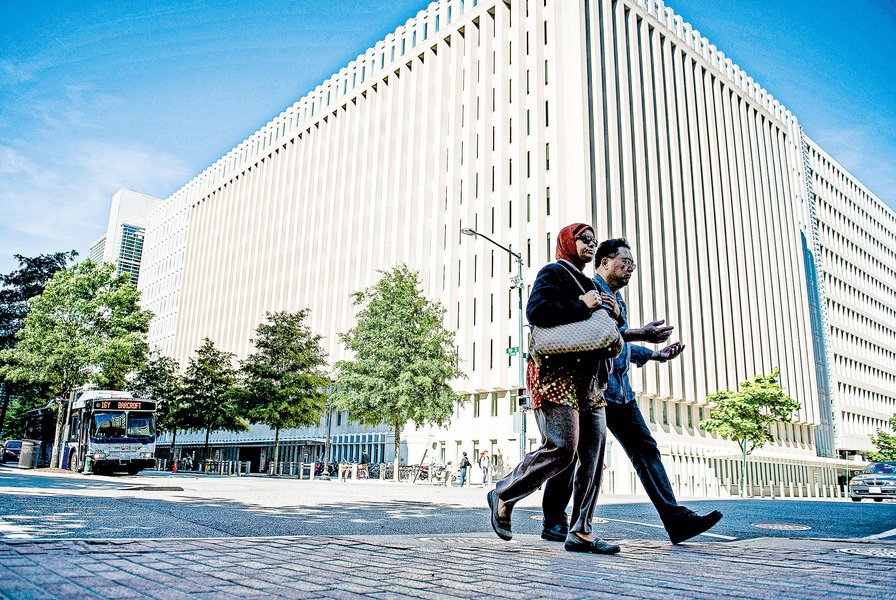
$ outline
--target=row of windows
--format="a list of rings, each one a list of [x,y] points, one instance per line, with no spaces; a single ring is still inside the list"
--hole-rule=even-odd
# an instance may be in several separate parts
[[[892,389],[896,390],[896,374],[892,371],[886,371],[856,360],[842,356],[835,352],[834,357],[837,373],[842,377],[848,377],[855,380],[879,387]],[[890,396],[879,396],[878,400],[883,402],[893,404],[896,408],[896,397]]]
[[[834,326],[830,326],[830,338],[834,347],[840,349],[844,352],[849,352],[868,359],[876,360],[885,364],[892,364],[896,359],[896,353],[868,339],[843,330]]]
[[[839,232],[848,234],[850,240],[862,242],[858,246],[859,252],[866,256],[874,263],[880,263],[866,250],[874,248],[882,256],[889,258],[891,264],[896,263],[896,252],[893,245],[896,240],[896,233],[889,231],[878,221],[873,219],[866,213],[862,212],[863,216],[867,217],[861,225],[836,208],[830,200],[821,196],[815,196],[825,214],[824,222],[829,225],[836,225],[835,229]],[[838,190],[830,188],[829,192],[833,195],[839,194]]]
[[[840,292],[844,298],[852,298],[855,302],[864,304],[867,308],[869,313],[876,311],[883,314],[884,318],[896,316],[896,310],[892,307],[896,305],[896,290],[885,284],[877,277],[870,277],[866,278],[862,289],[868,291],[877,290],[878,296],[889,300],[893,304],[886,304],[862,291],[855,285],[850,284],[845,281],[845,277],[849,271],[863,273],[863,271],[854,267],[833,251],[823,248],[821,252],[826,283],[833,280],[836,291]],[[827,296],[830,297],[834,295],[828,291]]]
[[[844,205],[851,213],[863,217],[866,222],[865,230],[874,230],[882,236],[892,236],[896,228],[896,214],[890,209],[867,194],[857,183],[854,179],[838,169],[829,161],[813,148],[811,154],[813,161],[813,174],[817,175],[824,180],[824,187],[830,190],[842,199]],[[868,212],[869,208],[876,209],[876,216]],[[856,202],[852,197],[859,197],[863,203]]]
[[[896,300],[896,291],[890,286],[885,285],[884,281],[896,281],[896,270],[874,257],[859,245],[825,223],[818,223],[819,236],[823,245],[830,248],[830,254],[826,258],[838,263],[840,267],[839,272],[843,274],[849,274],[856,280],[861,280],[865,286],[878,288],[882,291],[883,295]],[[848,261],[844,257],[848,254],[855,259],[866,258],[867,268],[852,264],[858,260]],[[874,270],[875,276],[870,275],[870,270]]]
[[[896,414],[896,398],[842,382],[838,382],[838,394],[839,404],[843,406],[878,412]],[[865,430],[865,434],[873,430]],[[877,423],[876,427],[882,426]]]
[[[891,432],[888,420],[878,419],[841,410],[840,414],[842,426],[844,427],[844,433],[852,435],[867,436],[871,432],[875,432],[879,429],[887,432]]]
[[[829,316],[837,318],[841,323],[849,323],[851,330],[857,333],[864,333],[873,335],[876,340],[882,343],[889,342],[891,346],[896,347],[896,331],[886,326],[878,319],[872,319],[859,312],[847,307],[840,303],[829,299],[826,303],[826,307]],[[873,299],[871,304],[877,304]],[[896,312],[892,311],[886,310],[887,313]]]

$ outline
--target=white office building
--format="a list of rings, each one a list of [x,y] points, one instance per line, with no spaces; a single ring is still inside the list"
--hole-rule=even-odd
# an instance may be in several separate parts
[[[893,378],[893,271],[894,214],[805,136],[796,117],[660,1],[444,0],[430,5],[309,93],[168,198],[149,215],[140,283],[144,306],[155,313],[149,342],[183,364],[205,337],[243,358],[266,311],[311,309],[311,326],[323,335],[331,362],[349,358],[337,335],[353,326],[351,294],[376,282],[378,271],[403,262],[420,272],[425,294],[446,307],[468,378],[453,383],[468,397],[447,429],[405,429],[409,462],[435,446],[436,459],[456,462],[462,452],[490,451],[505,469],[517,463],[520,448],[537,446],[538,434],[531,416],[521,445],[515,391],[520,385],[517,362],[505,350],[519,345],[516,292],[509,285],[517,270],[508,254],[483,240],[460,235],[470,227],[523,255],[526,289],[553,254],[557,232],[570,222],[592,222],[599,238],[627,237],[639,266],[625,293],[633,326],[664,317],[688,350],[675,362],[636,369],[631,378],[641,407],[662,448],[673,481],[682,495],[722,494],[740,477],[737,445],[704,432],[699,423],[708,416],[707,395],[780,367],[782,385],[802,408],[751,461],[754,481],[833,484],[839,444],[855,451],[894,408],[883,384]],[[626,457],[611,443],[607,481],[618,494],[639,491]],[[882,240],[872,267],[861,245],[846,253],[841,236],[854,240],[860,231]],[[835,304],[842,295],[868,294],[861,304]],[[834,210],[848,205],[848,223]]]
[[[127,273],[135,285],[139,283],[139,276],[144,240],[145,227],[149,213],[163,202],[159,199],[121,188],[113,196],[111,203],[110,214],[106,232],[90,246],[89,257],[96,264],[113,263],[116,267],[115,275]]]

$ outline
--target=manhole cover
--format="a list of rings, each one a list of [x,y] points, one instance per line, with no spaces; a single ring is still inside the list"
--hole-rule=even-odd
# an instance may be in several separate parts
[[[592,521],[593,524],[604,524],[609,523],[609,519],[599,518],[593,518]],[[543,515],[533,515],[529,518],[539,521],[543,521]]]
[[[856,555],[869,556],[888,558],[896,558],[896,548],[847,548],[843,549],[838,549],[837,552]]]
[[[787,523],[752,523],[753,527],[772,530],[787,531],[804,531],[812,529],[807,526]]]

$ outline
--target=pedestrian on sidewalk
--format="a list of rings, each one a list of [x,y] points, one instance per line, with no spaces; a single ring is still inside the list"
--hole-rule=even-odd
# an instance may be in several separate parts
[[[550,478],[570,467],[574,470],[574,499],[571,525],[565,540],[565,548],[570,551],[612,554],[619,552],[619,546],[600,541],[592,531],[592,516],[597,499],[606,439],[605,403],[601,388],[606,384],[610,360],[600,361],[583,353],[572,356],[544,359],[537,363],[530,356],[527,380],[536,420],[543,439],[542,446],[525,456],[511,473],[499,481],[488,495],[492,526],[498,536],[506,540],[512,539],[511,512],[516,503],[535,491]],[[608,294],[602,296],[583,269],[592,260],[596,246],[593,227],[585,224],[573,224],[563,228],[557,237],[556,261],[542,268],[534,282],[527,306],[527,317],[530,324],[540,327],[549,327],[586,320],[599,308],[607,310],[616,318],[615,298]]]
[[[462,458],[459,464],[460,474],[460,487],[464,487],[466,482],[467,474],[468,469],[472,467],[472,465],[468,458],[467,453],[463,451]]]
[[[369,462],[369,456],[366,451],[362,451],[360,459],[360,463],[358,469],[358,479],[365,478],[365,479],[369,478],[368,466]]]
[[[629,244],[623,238],[602,241],[595,255],[596,271],[594,282],[602,292],[614,294],[620,314],[620,331],[625,343],[622,353],[615,359],[604,395],[607,402],[606,415],[607,425],[628,455],[643,486],[655,507],[673,544],[678,544],[708,530],[722,518],[722,513],[714,510],[702,516],[677,504],[655,440],[645,422],[630,385],[628,373],[630,363],[640,367],[649,361],[666,362],[679,356],[685,347],[678,342],[659,350],[653,350],[630,342],[662,343],[668,339],[674,328],[665,325],[663,320],[650,323],[640,329],[628,328],[627,307],[619,292],[627,285],[636,268]],[[573,493],[574,465],[547,481],[543,496],[543,524],[542,538],[552,541],[565,541],[568,528],[565,510]]]
[[[489,454],[485,449],[480,454],[478,461],[478,463],[482,471],[483,477],[483,486],[487,486],[489,482],[489,478],[490,466],[491,466]]]

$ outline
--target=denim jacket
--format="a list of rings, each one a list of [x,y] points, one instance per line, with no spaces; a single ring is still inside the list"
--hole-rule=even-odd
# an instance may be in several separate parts
[[[631,388],[628,376],[629,364],[633,363],[640,368],[649,361],[653,353],[651,349],[638,345],[625,342],[622,352],[613,362],[613,371],[610,375],[604,394],[606,402],[625,403],[634,401],[635,395]],[[622,334],[628,327],[627,309],[621,295],[617,292],[615,296],[620,312],[622,324],[619,329]],[[595,275],[593,280],[601,292],[613,294],[612,290],[600,275]]]

